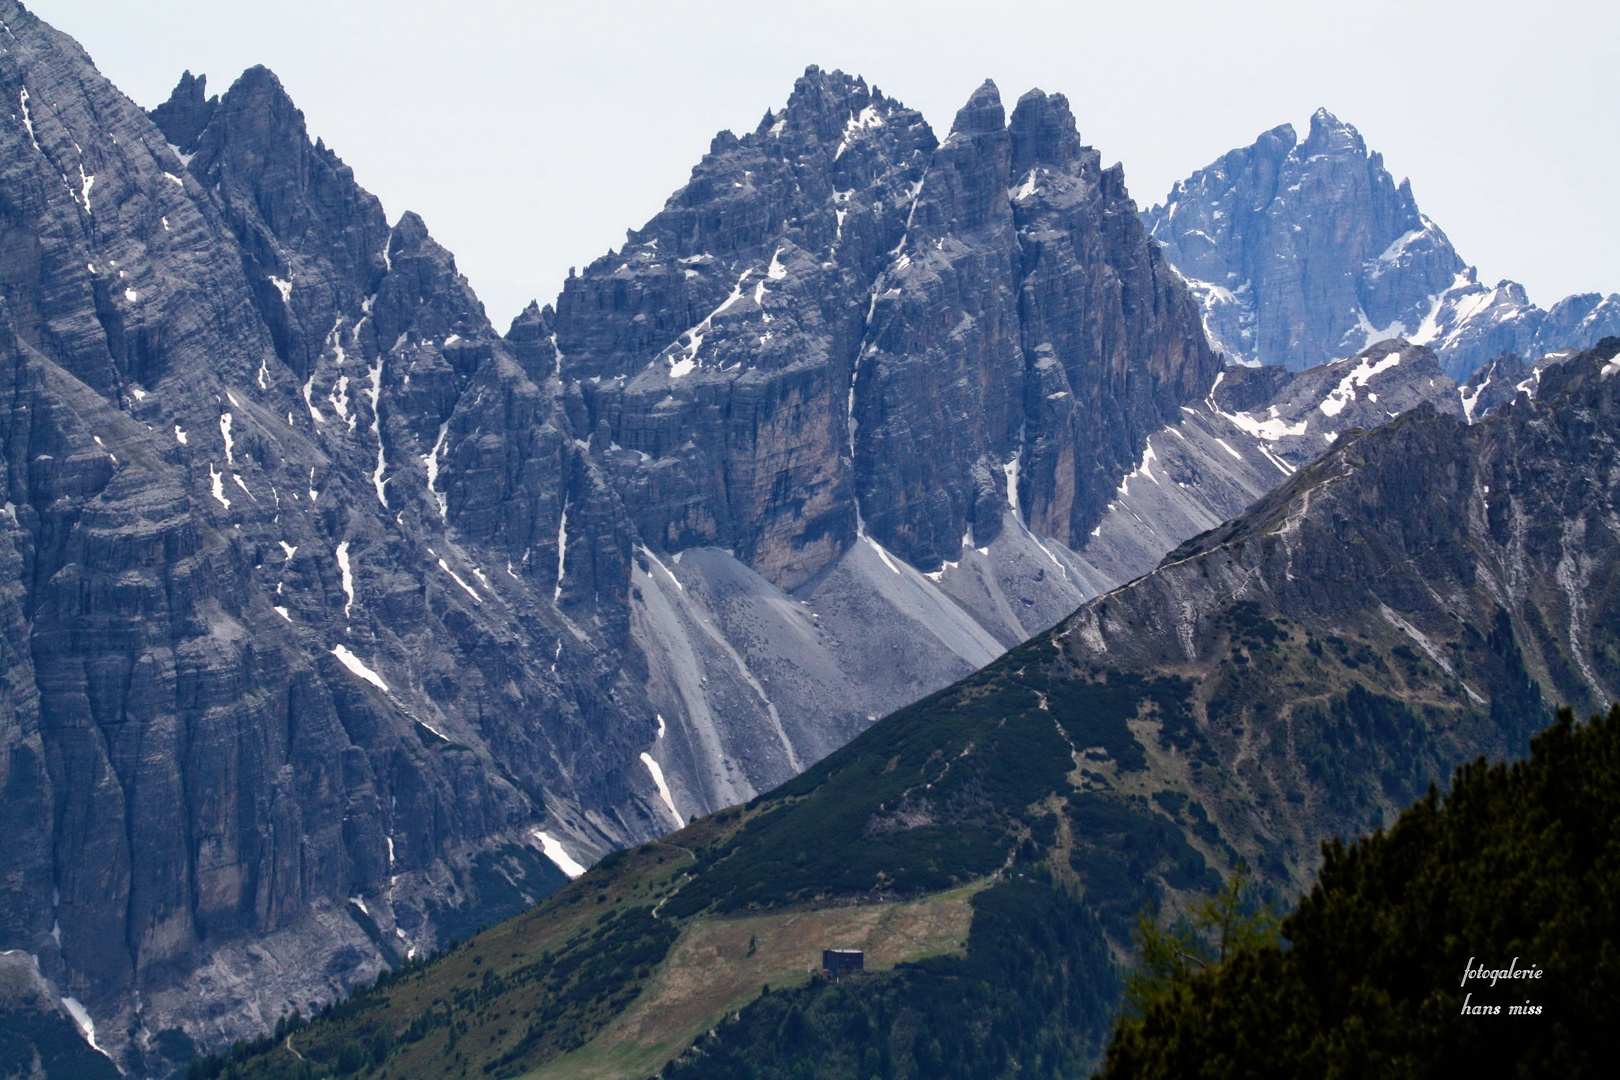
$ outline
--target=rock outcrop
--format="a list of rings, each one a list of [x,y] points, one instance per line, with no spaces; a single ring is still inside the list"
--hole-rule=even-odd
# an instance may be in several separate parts
[[[961,677],[1117,581],[1074,550],[1108,515],[1111,496],[1155,432],[1204,395],[1218,374],[1187,293],[1147,240],[1118,168],[1102,170],[1096,152],[1082,145],[1064,98],[1031,91],[1008,120],[992,83],[976,91],[942,144],[919,115],[855,77],[809,68],[784,107],[741,138],[724,131],[664,211],[565,284],[555,309],[533,306],[515,321],[507,340],[532,370],[556,370],[565,383],[572,417],[635,524],[639,553],[631,586],[632,635],[647,658],[660,741],[651,748],[681,814],[717,808],[781,782],[880,715]],[[1174,541],[1147,540],[1148,564]]]

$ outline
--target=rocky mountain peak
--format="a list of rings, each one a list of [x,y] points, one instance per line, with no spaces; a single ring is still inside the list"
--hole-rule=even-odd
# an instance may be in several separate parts
[[[952,125],[951,134],[965,136],[992,135],[1003,130],[1005,126],[1005,114],[998,88],[992,79],[986,79],[957,113]]]
[[[909,215],[912,235],[938,237],[945,233],[1011,225],[1011,209],[1006,192],[1010,166],[1010,137],[1005,125],[1005,114],[997,87],[987,79],[958,112],[949,137],[941,144],[929,168],[913,213]]]
[[[1162,205],[1143,213],[1145,223],[1199,299],[1212,343],[1241,363],[1277,363],[1299,370],[1351,355],[1384,337],[1415,336],[1433,307],[1434,298],[1452,286],[1464,266],[1443,233],[1419,213],[1409,184],[1397,185],[1377,153],[1369,153],[1360,132],[1322,108],[1313,115],[1305,142],[1295,144],[1293,128],[1283,124],[1176,185]]]
[[[217,155],[219,146],[229,143],[244,174],[256,169],[275,170],[300,159],[309,141],[304,116],[288,96],[275,74],[264,66],[255,66],[242,74],[208,112],[207,122],[189,143],[209,157]],[[198,109],[187,109],[167,114],[175,124],[198,119]],[[178,127],[172,132],[165,128],[165,135],[178,145],[184,130]],[[185,76],[171,95],[170,102],[185,92]],[[163,106],[149,114],[162,127]],[[213,129],[211,140],[204,137],[209,127]],[[212,143],[213,154],[205,146]]]
[[[1395,183],[1379,153],[1369,151],[1359,131],[1323,108],[1312,116],[1306,141],[1296,145],[1292,126],[1277,126],[1174,185],[1164,204],[1143,213],[1143,220],[1200,301],[1205,328],[1215,346],[1240,363],[1279,363],[1297,370],[1351,355],[1382,339],[1400,337],[1432,347],[1449,376],[1462,380],[1481,364],[1507,350],[1532,358],[1567,347],[1584,348],[1620,328],[1620,298],[1566,299],[1545,312],[1531,303],[1520,284],[1503,281],[1493,288],[1481,284],[1439,227],[1419,211],[1409,180]]]
[[[512,320],[506,338],[524,369],[535,383],[542,383],[553,374],[556,364],[556,353],[551,341],[555,322],[555,312],[549,304],[542,308],[537,301],[533,300]]]
[[[1298,142],[1297,131],[1291,123],[1284,123],[1260,134],[1250,151],[1259,150],[1273,156],[1286,155]],[[1232,154],[1244,154],[1243,150],[1232,151]]]
[[[1076,123],[1065,96],[1061,94],[1048,95],[1037,88],[1029,91],[1020,98],[1009,121],[1009,129],[1012,145],[1010,183],[1015,183],[1037,165],[1045,164],[1055,168],[1063,168],[1080,158],[1083,149]]]
[[[261,65],[244,72],[210,110],[206,125],[193,139],[188,169],[207,185],[219,185],[229,201],[239,201],[244,215],[266,228],[278,245],[309,251],[314,246],[327,247],[334,236],[350,249],[343,261],[367,285],[385,269],[381,247],[388,230],[380,202],[356,184],[351,170],[334,153],[310,141],[302,111],[296,107],[273,72]],[[172,113],[165,118],[159,109],[150,114],[154,122],[182,123],[190,114]],[[179,126],[164,133],[173,141],[185,131]],[[290,266],[272,268],[286,281]],[[268,258],[262,244],[250,244]]]
[[[839,70],[825,71],[811,64],[796,81],[784,109],[767,115],[771,122],[761,124],[756,134],[767,135],[780,123],[784,130],[813,132],[818,140],[835,145],[849,117],[858,115],[869,106],[883,104],[882,94],[873,93],[861,77],[847,75]]]
[[[1365,143],[1358,130],[1323,107],[1311,115],[1309,131],[1305,141],[1300,147],[1301,154],[1306,157],[1331,154],[1360,159],[1368,157]]]
[[[206,97],[206,75],[195,76],[187,69],[167,100],[149,114],[168,140],[184,154],[194,151],[197,138],[207,126],[219,101],[218,95]]]

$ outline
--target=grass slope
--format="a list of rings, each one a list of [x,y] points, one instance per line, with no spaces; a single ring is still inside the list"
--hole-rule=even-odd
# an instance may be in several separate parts
[[[967,942],[972,913],[971,900],[987,883],[981,882],[916,901],[796,911],[748,918],[696,918],[687,922],[679,941],[637,1000],[588,1044],[528,1074],[535,1080],[597,1080],[651,1077],[699,1037],[761,996],[762,988],[789,989],[810,983],[824,948],[862,949],[868,971],[883,971],[905,963],[961,952]]]

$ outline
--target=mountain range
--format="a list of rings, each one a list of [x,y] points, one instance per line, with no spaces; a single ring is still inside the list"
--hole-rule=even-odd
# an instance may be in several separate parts
[[[941,141],[921,116],[857,78],[812,67],[750,133],[723,133],[660,213],[498,334],[451,256],[410,212],[393,224],[262,67],[217,96],[190,73],[149,113],[112,88],[75,43],[10,0],[0,0],[0,89],[15,106],[0,129],[0,440],[6,460],[0,801],[0,948],[14,950],[20,1001],[46,993],[87,1037],[130,1071],[164,1075],[204,1049],[256,1032],[542,900],[610,851],[654,839],[791,781],[895,711],[1050,643],[1049,627],[1086,625],[1113,653],[1077,653],[1053,679],[1099,663],[1208,725],[1207,708],[1164,688],[1211,680],[1103,614],[1161,588],[1137,617],[1201,648],[1251,617],[1232,597],[1159,572],[1116,594],[1182,543],[1302,484],[1408,410],[1464,440],[1490,413],[1526,415],[1589,360],[1564,351],[1609,327],[1611,301],[1554,308],[1527,336],[1374,340],[1312,313],[1295,352],[1248,349],[1209,304],[1216,263],[1242,269],[1280,230],[1209,231],[1225,254],[1196,263],[1166,227],[1254,196],[1202,171],[1146,215],[1079,133],[1064,97],[1031,90],[1008,114],[993,83],[975,90]],[[1455,616],[1488,638],[1472,668],[1436,645],[1387,703],[1441,710],[1383,790],[1316,778],[1297,810],[1281,766],[1193,794],[1225,840],[1186,840],[1215,867],[1240,850],[1279,884],[1303,882],[1320,832],[1366,822],[1459,753],[1517,749],[1530,721],[1490,712],[1485,701],[1595,700],[1616,683],[1568,589],[1508,603],[1527,580],[1602,580],[1597,555],[1528,549],[1579,498],[1510,517],[1525,540],[1504,563],[1506,631],[1457,566],[1433,568]],[[1249,171],[1368,176],[1366,199],[1311,180],[1313,196],[1368,237],[1334,256],[1361,260],[1416,211],[1351,129],[1319,113],[1320,152]],[[1351,729],[1382,713],[1340,684],[1359,648],[1412,650],[1376,619],[1317,625],[1290,597],[1288,613],[1332,669],[1318,706]],[[1409,313],[1457,292],[1461,264],[1435,229],[1363,313]],[[1314,285],[1254,281],[1248,324],[1263,328]],[[1226,819],[1246,799],[1286,802],[1266,845]],[[1090,905],[1117,959],[1122,914],[1149,887]],[[1434,613],[1387,601],[1426,640],[1449,642]],[[882,836],[953,818],[905,805]],[[1300,231],[1320,246],[1328,209],[1303,207]],[[1208,876],[1176,845],[1180,889]],[[1001,807],[980,859],[1022,807]],[[1434,689],[1458,670],[1469,706]]]
[[[1552,715],[1550,700],[1607,701],[1620,677],[1614,415],[1620,404],[1620,337],[1549,370],[1539,400],[1524,396],[1476,424],[1424,405],[1377,429],[1352,431],[1233,521],[1183,544],[1150,573],[1102,597],[964,681],[895,713],[773,793],[699,821],[660,841],[612,856],[544,904],[290,1034],[308,1061],[335,1062],[344,1044],[384,1048],[375,1065],[418,1076],[469,1061],[494,1076],[991,1076],[1019,1061],[1040,1074],[1067,1075],[1095,1066],[1118,1006],[1117,963],[1131,955],[1131,929],[1146,904],[1177,912],[1243,861],[1278,895],[1310,886],[1322,838],[1376,829],[1475,756],[1518,757]],[[268,1042],[234,1060],[243,1077],[295,1076],[291,1042]],[[820,948],[863,948],[868,971],[837,983],[810,978]]]

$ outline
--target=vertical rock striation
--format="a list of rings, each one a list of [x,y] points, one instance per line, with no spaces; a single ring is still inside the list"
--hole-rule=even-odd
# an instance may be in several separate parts
[[[998,536],[1007,512],[1027,507],[1032,527],[1067,544],[1096,523],[1116,482],[1140,453],[1146,436],[1208,390],[1218,365],[1199,335],[1196,308],[1144,234],[1118,168],[1102,170],[1097,153],[1081,144],[1065,99],[1035,91],[1023,98],[1009,125],[994,84],[981,86],[958,114],[948,139],[938,144],[919,116],[856,79],[811,68],[783,109],[740,140],[723,132],[688,184],[629,242],[567,282],[554,318],[563,374],[579,384],[592,430],[604,423],[621,495],[647,541],[669,552],[700,545],[722,546],[783,589],[796,588],[840,559],[860,535],[927,572]]]
[[[109,85],[75,44],[10,2],[0,15],[0,303],[0,439],[6,466],[0,561],[0,654],[7,707],[0,722],[0,939],[33,954],[58,993],[82,1000],[108,1049],[129,1067],[162,1073],[168,1029],[205,1045],[240,1033],[540,895],[563,876],[541,853],[540,830],[582,859],[665,828],[653,783],[631,765],[653,730],[628,647],[629,524],[615,492],[583,449],[546,373],[494,333],[469,286],[414,214],[392,226],[340,159],[306,134],[302,117],[267,70],[251,69],[218,99],[190,75],[150,118]],[[568,537],[568,581],[558,581],[557,536]]]

